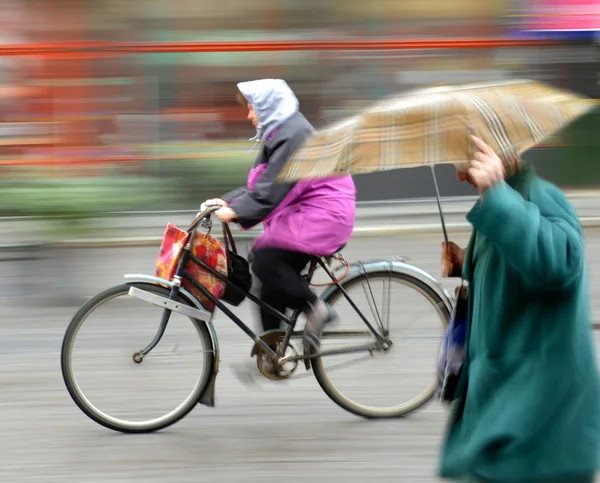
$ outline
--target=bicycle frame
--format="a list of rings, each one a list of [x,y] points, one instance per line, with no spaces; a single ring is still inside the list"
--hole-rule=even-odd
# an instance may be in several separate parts
[[[149,345],[136,355],[140,362],[160,341],[165,332],[170,316],[176,305],[176,298],[181,290],[182,280],[187,280],[217,307],[247,335],[275,360],[283,357],[290,341],[291,337],[299,335],[294,329],[301,310],[295,310],[290,318],[286,315],[270,306],[248,291],[242,290],[225,276],[206,264],[192,253],[192,243],[200,221],[204,219],[209,219],[211,213],[219,208],[208,208],[205,212],[199,215],[188,230],[189,236],[171,284],[169,300],[155,295],[151,296],[162,300],[164,308],[163,315],[156,335]],[[276,352],[224,304],[194,278],[185,267],[190,260],[223,282],[228,289],[241,291],[249,299],[261,308],[280,319],[288,325],[281,348]],[[387,349],[388,340],[380,335],[352,300],[325,264],[321,257],[310,262],[306,278],[309,283],[317,267],[321,266],[351,305],[377,340],[373,343],[321,352],[314,354],[297,356],[286,358],[284,362],[304,359],[308,369],[310,358],[331,354],[362,351],[372,351],[381,348]],[[339,331],[339,335],[366,335],[367,331]],[[187,315],[194,318],[195,311],[202,312],[198,309],[189,308]],[[197,302],[193,296],[186,291],[185,296]],[[130,295],[145,298],[139,294],[130,291]]]

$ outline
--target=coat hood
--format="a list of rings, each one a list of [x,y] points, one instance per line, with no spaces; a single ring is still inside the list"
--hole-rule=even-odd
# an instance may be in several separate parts
[[[276,128],[296,113],[299,109],[299,102],[292,90],[284,80],[278,79],[264,79],[238,83],[237,87],[248,103],[251,104],[258,117],[259,124],[256,136],[252,140],[264,139],[268,135]]]

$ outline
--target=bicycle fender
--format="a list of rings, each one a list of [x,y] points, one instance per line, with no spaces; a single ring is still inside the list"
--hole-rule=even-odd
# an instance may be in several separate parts
[[[379,261],[359,262],[351,263],[351,268],[348,274],[340,283],[343,284],[365,274],[380,272],[391,272],[402,273],[412,277],[432,288],[441,299],[448,310],[451,314],[453,307],[453,298],[440,282],[426,272],[401,260],[377,260]],[[326,288],[320,296],[323,301],[329,298],[337,289],[337,285],[331,285]]]
[[[202,321],[208,328],[213,348],[214,356],[214,362],[213,373],[209,381],[203,394],[198,402],[209,407],[215,407],[215,383],[219,368],[219,346],[217,334],[211,317],[208,321]],[[128,283],[145,283],[162,286],[168,288],[172,288],[173,284],[171,281],[150,275],[142,274],[125,274],[124,277]],[[179,293],[193,307],[203,311],[206,311],[196,299],[192,296],[190,292],[180,286]]]

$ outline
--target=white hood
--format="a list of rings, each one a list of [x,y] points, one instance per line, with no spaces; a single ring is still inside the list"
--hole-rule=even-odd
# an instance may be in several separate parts
[[[264,137],[268,135],[277,127],[288,119],[299,110],[299,102],[292,90],[284,80],[278,79],[264,79],[239,83],[236,85],[248,103],[251,104],[258,117],[259,124],[256,136],[252,140],[264,139]]]

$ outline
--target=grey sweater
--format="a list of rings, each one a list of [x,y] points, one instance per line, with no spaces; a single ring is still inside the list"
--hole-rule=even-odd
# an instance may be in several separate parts
[[[296,113],[278,127],[276,133],[263,144],[255,162],[254,167],[267,163],[267,167],[257,182],[253,190],[243,187],[238,188],[222,196],[222,197],[236,213],[238,223],[243,226],[252,226],[261,222],[269,215],[294,187],[295,183],[279,183],[274,181],[291,155],[300,148],[309,135],[314,132],[314,128],[300,112]]]

